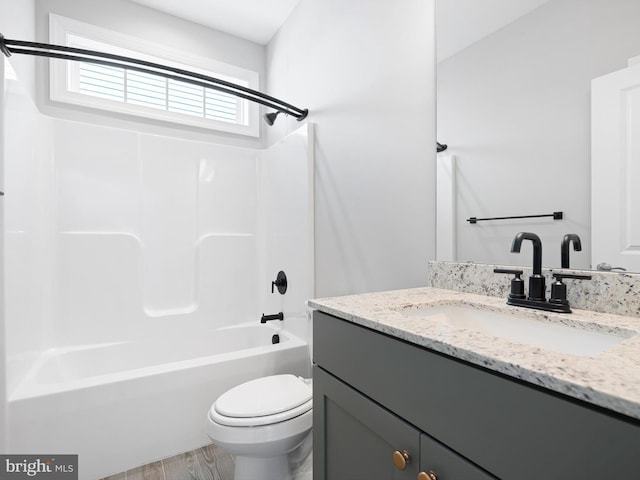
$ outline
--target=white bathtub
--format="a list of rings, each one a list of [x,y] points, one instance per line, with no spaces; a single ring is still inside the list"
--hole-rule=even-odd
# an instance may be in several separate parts
[[[8,405],[9,453],[59,454],[66,453],[79,454],[79,479],[96,479],[211,443],[204,432],[205,415],[212,402],[223,392],[236,384],[262,376],[284,372],[305,376],[310,375],[310,357],[307,343],[294,335],[281,331],[271,324],[254,324],[213,330],[206,335],[191,336],[173,335],[169,338],[58,349],[44,352],[29,373],[10,395]],[[272,345],[272,336],[279,332],[280,343]]]

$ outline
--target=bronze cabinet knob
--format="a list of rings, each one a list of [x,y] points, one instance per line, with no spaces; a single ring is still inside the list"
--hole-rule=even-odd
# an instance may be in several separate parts
[[[431,470],[427,472],[420,472],[418,475],[417,480],[438,480],[438,476],[437,475],[434,471]]]
[[[395,467],[399,470],[405,470],[408,464],[410,463],[411,459],[409,452],[405,450],[396,450],[393,454],[393,462]]]

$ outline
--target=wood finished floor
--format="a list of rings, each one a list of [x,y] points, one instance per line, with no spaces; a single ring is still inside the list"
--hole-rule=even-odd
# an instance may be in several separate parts
[[[102,480],[233,480],[234,468],[234,461],[232,456],[225,451],[214,445],[210,445],[193,451],[181,454],[101,479]],[[312,480],[312,455],[309,455],[301,465],[293,466],[293,480]]]
[[[234,464],[233,457],[213,444],[196,450],[181,454],[114,475],[107,477],[101,480],[233,480]]]

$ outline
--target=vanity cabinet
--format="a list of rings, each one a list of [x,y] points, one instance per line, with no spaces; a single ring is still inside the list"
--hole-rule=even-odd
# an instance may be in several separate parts
[[[518,480],[599,478],[640,479],[640,422],[492,372],[321,312],[315,311],[314,319],[314,480],[374,480],[379,479],[458,480],[513,479]]]
[[[316,427],[314,440],[324,447],[320,456],[316,446],[316,457],[324,459],[321,465],[314,465],[314,479],[370,480],[383,479],[407,480],[468,479],[486,480],[495,479],[416,428],[318,367],[314,371],[314,389],[323,393],[314,406],[314,423]],[[323,425],[324,429],[318,429],[316,425]]]

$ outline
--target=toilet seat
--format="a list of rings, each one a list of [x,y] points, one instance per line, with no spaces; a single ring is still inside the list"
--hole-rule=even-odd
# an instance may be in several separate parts
[[[209,414],[212,420],[222,425],[233,426],[253,426],[268,425],[285,421],[303,414],[312,409],[312,389],[309,383],[298,377],[288,374],[264,377],[243,383],[227,391],[218,398],[211,408]]]

